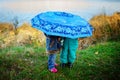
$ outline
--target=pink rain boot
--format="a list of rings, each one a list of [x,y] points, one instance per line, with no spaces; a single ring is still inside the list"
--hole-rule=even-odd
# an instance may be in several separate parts
[[[53,68],[49,70],[53,73],[56,73],[57,71],[57,69],[55,68]]]

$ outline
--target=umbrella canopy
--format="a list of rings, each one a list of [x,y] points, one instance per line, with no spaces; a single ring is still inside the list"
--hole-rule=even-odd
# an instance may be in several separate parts
[[[86,37],[92,36],[92,33],[93,29],[89,23],[87,21],[80,17],[80,16],[69,13],[63,12],[54,12],[50,11],[52,12],[47,12],[41,13],[37,15],[33,18],[32,17],[31,24],[32,22],[32,27],[36,28],[36,29],[40,30],[49,35],[59,36],[71,38],[75,38]]]

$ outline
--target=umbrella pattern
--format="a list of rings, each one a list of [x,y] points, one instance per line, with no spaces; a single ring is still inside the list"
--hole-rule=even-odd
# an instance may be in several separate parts
[[[93,29],[91,25],[85,20],[79,16],[71,14],[72,13],[60,12],[44,12],[46,13],[41,13],[37,15],[31,20],[32,24],[32,28],[33,27],[39,30],[40,30],[49,35],[59,36],[71,38],[75,38],[86,37],[92,36],[92,33]]]

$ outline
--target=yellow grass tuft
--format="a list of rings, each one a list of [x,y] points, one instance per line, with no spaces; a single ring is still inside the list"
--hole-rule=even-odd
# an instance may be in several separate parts
[[[34,44],[36,46],[40,46],[44,44],[45,44],[45,37],[43,33],[42,32],[35,29],[30,26],[32,25],[30,25],[26,23],[25,23],[21,26],[16,29],[16,30],[12,27],[15,27],[11,24],[7,23],[1,23],[0,26],[0,48],[4,48],[5,47],[14,45],[14,46],[18,45],[19,47],[19,45],[30,44]]]
[[[94,17],[90,20],[90,24],[94,27],[95,30],[93,36],[91,36],[95,39],[97,40],[95,41],[105,41],[113,39],[120,39],[120,13],[115,13],[111,16],[103,15],[99,15]]]
[[[89,22],[94,28],[93,36],[91,37],[79,40],[79,49],[83,49],[87,47],[92,44],[99,42],[101,42],[111,40],[120,40],[120,12],[118,12],[114,13],[112,16],[104,15],[105,14],[98,15],[93,17]]]

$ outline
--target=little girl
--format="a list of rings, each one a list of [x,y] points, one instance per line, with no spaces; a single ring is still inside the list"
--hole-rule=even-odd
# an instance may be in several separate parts
[[[48,68],[52,73],[56,73],[58,70],[57,71],[56,66],[57,66],[59,65],[55,62],[56,58],[56,53],[58,53],[59,52],[61,48],[60,41],[60,37],[56,36],[52,36],[45,34],[46,36],[46,47],[48,55]]]

